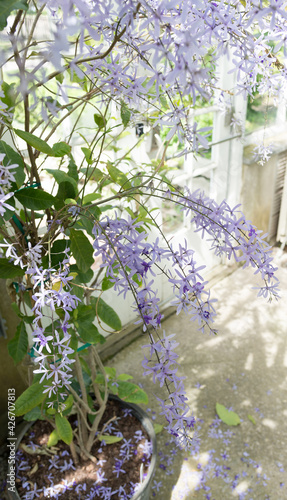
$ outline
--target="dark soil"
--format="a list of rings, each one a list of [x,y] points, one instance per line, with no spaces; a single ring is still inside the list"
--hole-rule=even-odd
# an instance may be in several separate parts
[[[91,498],[106,498],[100,488],[111,488],[112,493],[120,489],[120,492],[112,495],[113,500],[133,497],[133,485],[140,483],[140,474],[146,475],[151,458],[143,447],[147,445],[148,435],[137,418],[131,414],[124,416],[124,410],[117,401],[109,401],[101,423],[103,425],[114,417],[118,419],[112,422],[114,429],[110,434],[114,435],[120,431],[124,438],[117,443],[106,445],[98,441],[94,444],[91,454],[98,459],[97,465],[90,460],[80,459],[79,465],[75,467],[71,460],[70,447],[61,441],[56,444],[56,461],[52,460],[53,455],[28,454],[20,447],[18,453],[20,469],[26,469],[18,471],[16,482],[18,493],[22,499],[28,491],[33,489],[37,484],[37,498],[41,499],[48,498],[59,498],[54,493],[58,492],[61,499],[77,500]],[[20,443],[30,447],[47,445],[49,436],[53,429],[48,422],[38,420],[28,431]],[[129,442],[130,456],[125,458],[119,454],[125,449],[125,441]],[[120,468],[125,471],[120,473],[115,472],[116,460],[124,460]],[[142,431],[142,439],[136,439],[135,435],[136,431]],[[120,487],[124,487],[127,496],[125,497]],[[51,497],[47,489],[52,487]],[[22,486],[26,479],[25,489]],[[64,470],[68,465],[68,470]]]

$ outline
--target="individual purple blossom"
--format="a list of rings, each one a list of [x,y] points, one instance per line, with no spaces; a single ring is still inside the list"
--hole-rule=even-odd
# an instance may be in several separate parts
[[[107,478],[103,477],[105,476],[105,472],[103,472],[100,468],[97,472],[97,478],[96,483],[99,483],[100,484],[104,482],[105,481],[107,481]]]
[[[63,472],[71,469],[75,470],[75,467],[71,458],[68,463],[65,459],[64,462],[64,464],[59,466],[60,471]]]
[[[146,457],[147,458],[149,458],[151,456],[153,447],[151,442],[147,440],[145,440],[144,443],[139,445],[139,447],[142,451]]]
[[[118,478],[121,473],[126,473],[126,471],[122,469],[123,461],[118,459],[115,459],[115,465],[113,467],[113,471],[111,472],[115,473],[117,478]]]
[[[26,500],[34,500],[35,498],[39,498],[41,493],[42,493],[42,489],[41,488],[37,489],[37,485],[35,482],[30,490],[31,485],[30,482],[28,482],[21,485],[25,488],[26,487],[30,488],[29,489],[29,491],[24,494],[23,499]]]
[[[57,455],[55,455],[49,459],[50,464],[48,468],[50,470],[52,468],[54,468],[59,469],[60,465],[58,464],[59,458],[59,456]]]
[[[137,442],[142,440],[144,436],[143,435],[142,431],[140,430],[139,430],[135,432],[134,437],[134,438],[136,441]]]

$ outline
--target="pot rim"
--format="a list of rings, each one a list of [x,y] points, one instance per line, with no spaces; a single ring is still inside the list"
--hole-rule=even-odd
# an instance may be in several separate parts
[[[157,449],[156,436],[154,428],[151,420],[149,416],[146,411],[142,409],[139,405],[132,403],[127,402],[121,399],[117,395],[110,394],[109,399],[118,401],[124,406],[129,408],[132,410],[133,414],[140,422],[146,431],[152,443],[152,455],[147,474],[137,491],[133,495],[130,500],[140,500],[141,496],[144,492],[150,485],[155,469],[157,453]],[[21,428],[17,436],[16,444],[15,446],[17,451],[19,447],[21,441],[24,436],[28,430],[37,420],[28,422],[24,421],[20,423]],[[16,491],[14,493],[15,497],[14,498],[18,500],[21,500],[16,487]],[[9,474],[10,465],[8,468],[8,472]],[[26,425],[23,424],[26,422]]]

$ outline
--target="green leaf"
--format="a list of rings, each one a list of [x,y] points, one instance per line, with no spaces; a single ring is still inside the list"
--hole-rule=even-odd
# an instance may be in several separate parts
[[[8,351],[10,355],[13,359],[16,365],[17,364],[24,359],[28,349],[28,337],[24,321],[22,321],[17,325],[16,333],[13,339],[9,341],[8,346]]]
[[[255,426],[256,424],[256,422],[253,416],[249,414],[248,413],[248,418]]]
[[[76,196],[76,190],[75,186],[71,183],[71,180],[65,180],[67,181],[60,182],[57,194],[56,193],[55,204],[55,208],[58,210],[64,206],[65,204],[65,200],[68,199],[74,199]]]
[[[241,421],[240,418],[236,412],[230,411],[224,406],[218,403],[216,403],[216,410],[217,414],[221,420],[225,423],[230,426],[235,426],[239,425]]]
[[[71,146],[64,142],[58,142],[60,143],[55,143],[52,147],[53,155],[51,156],[58,157],[62,157],[66,155],[69,155],[71,151]]]
[[[54,429],[50,435],[48,441],[47,446],[50,447],[54,446],[58,443],[59,439],[59,437],[58,433],[56,429]]]
[[[29,412],[34,408],[42,403],[46,396],[43,392],[43,385],[38,382],[36,382],[25,390],[18,398],[15,403],[15,416],[20,416],[25,414]]]
[[[118,183],[121,187],[125,189],[130,189],[133,187],[132,186],[126,175],[117,168],[112,165],[108,160],[107,167],[108,171],[111,178],[114,182]]]
[[[160,433],[163,430],[164,426],[160,424],[156,423],[154,425],[153,423],[155,433],[156,435]]]
[[[77,265],[81,271],[85,273],[90,269],[94,262],[94,258],[93,255],[94,251],[92,245],[88,239],[82,231],[78,231],[74,229],[70,229],[70,234],[71,246],[70,244],[71,251],[76,261]]]
[[[81,149],[84,154],[86,160],[88,164],[92,164],[93,160],[92,159],[92,154],[91,150],[85,147],[82,147]]]
[[[84,343],[96,344],[98,343],[102,344],[105,342],[105,338],[100,334],[97,328],[93,323],[81,321],[83,322],[79,323],[78,322],[78,326],[77,330],[80,337]]]
[[[55,417],[55,419],[56,427],[59,438],[63,441],[68,445],[72,442],[73,437],[73,433],[72,428],[69,422],[66,417],[62,416],[58,413],[57,413]]]
[[[17,188],[19,188],[23,185],[25,178],[25,164],[21,156],[11,147],[4,141],[0,139],[0,153],[5,153],[5,158],[4,156],[3,163],[5,166],[14,164],[19,166],[13,169],[15,180],[16,180]]]
[[[124,437],[120,437],[108,435],[103,434],[98,437],[98,439],[101,441],[105,441],[106,444],[113,444],[118,442],[122,440],[123,438]]]
[[[131,117],[131,113],[127,105],[124,101],[122,101],[121,106],[120,113],[122,122],[125,128],[127,126],[129,122]]]
[[[68,246],[69,248],[69,240],[65,239],[66,240],[63,239],[59,240],[55,240],[51,248],[50,255],[51,263],[52,267],[55,267],[59,265],[59,263],[63,261],[66,257],[65,251]],[[43,263],[44,267],[48,267],[49,265],[49,256],[47,255],[43,257]]]
[[[81,272],[78,267],[74,264],[70,266],[70,271],[73,272],[77,273],[77,275],[73,280],[73,282],[79,284],[83,283],[87,283],[93,279],[94,274],[91,268],[85,273]]]
[[[102,290],[105,291],[111,288],[113,288],[113,287],[115,283],[111,281],[109,277],[107,276],[106,275],[103,279],[102,284]]]
[[[97,125],[99,128],[100,129],[105,127],[106,125],[106,121],[103,115],[99,114],[94,114],[94,120]]]
[[[7,259],[5,258],[0,258],[0,275],[2,279],[6,279],[19,277],[24,275],[25,271],[21,268],[18,266],[16,266]]]
[[[76,317],[77,321],[81,323],[82,321],[91,322],[91,323],[94,321],[96,313],[95,312],[94,308],[90,305],[88,305],[82,304],[78,306],[78,308],[73,312],[77,312],[77,316]]]
[[[45,419],[42,416],[40,407],[38,406],[32,409],[32,410],[25,414],[24,419],[26,421],[30,421],[41,420]]]
[[[76,193],[77,189],[77,184],[76,180],[71,177],[65,172],[61,170],[51,169],[46,169],[46,170],[49,174],[53,176],[57,183],[59,184],[63,182],[69,182],[72,184],[75,191]]]
[[[7,124],[11,125],[11,124],[13,120],[13,115],[15,107],[16,97],[17,95],[15,91],[15,85],[14,83],[10,84],[7,84],[4,80],[2,83],[2,90],[5,96],[1,97],[1,101],[7,106],[6,111],[7,111],[9,115],[5,116],[6,115],[2,115],[2,120],[4,120]],[[1,7],[1,2],[0,4],[0,9]]]
[[[111,328],[115,330],[121,330],[122,326],[121,321],[119,317],[112,307],[109,306],[103,299],[95,297],[92,297],[91,303],[95,306],[96,312],[96,313],[103,322]]]
[[[0,29],[1,31],[6,27],[7,23],[7,19],[11,13],[13,11],[17,9],[26,10],[27,10],[27,0],[1,0],[0,5]]]
[[[145,391],[135,384],[129,382],[119,381],[118,382],[118,396],[122,399],[127,402],[138,404],[148,404],[148,397]]]
[[[62,84],[64,80],[64,76],[63,73],[59,73],[61,74],[56,75],[56,77],[55,77],[58,82]]]
[[[116,369],[112,367],[104,367],[105,369],[105,371],[108,377],[108,379],[113,380],[116,378]]]
[[[51,207],[55,203],[55,199],[52,195],[42,190],[29,187],[25,189],[19,191],[15,193],[15,196],[20,203],[25,207],[32,210],[44,210]]]
[[[52,148],[43,140],[32,134],[28,132],[17,129],[14,129],[14,132],[28,144],[33,147],[40,152],[41,152],[50,156],[54,156],[54,154]]]
[[[68,173],[69,177],[73,178],[77,183],[79,179],[77,166],[72,155],[70,155],[70,160],[68,166]]]
[[[94,201],[102,197],[102,195],[98,193],[91,193],[86,195],[85,195],[83,199],[83,205],[92,203]]]
[[[73,403],[74,403],[74,399],[72,394],[69,394],[68,398],[62,403],[66,406],[65,407],[64,411],[65,411],[72,407]]]
[[[80,357],[80,362],[82,366],[83,371],[84,370],[86,374],[90,376],[91,374],[91,370],[86,360],[82,357]]]
[[[130,380],[134,378],[130,375],[126,374],[120,374],[117,378],[117,380],[124,381]]]

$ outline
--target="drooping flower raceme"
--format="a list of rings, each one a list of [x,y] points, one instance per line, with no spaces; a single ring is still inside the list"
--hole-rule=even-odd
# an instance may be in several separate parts
[[[72,378],[72,370],[71,365],[76,361],[68,356],[74,352],[70,345],[71,336],[68,331],[69,327],[69,321],[71,312],[78,306],[80,299],[69,292],[69,281],[73,278],[69,276],[69,258],[65,258],[59,270],[51,268],[45,270],[41,267],[35,266],[27,270],[33,284],[33,293],[32,297],[34,301],[33,311],[35,315],[33,340],[34,342],[34,351],[36,354],[35,362],[39,364],[38,368],[34,370],[34,373],[40,373],[41,377],[40,382],[45,381],[44,392],[47,392],[50,399],[52,394],[65,398]],[[43,321],[49,321],[48,328],[44,329],[42,325]],[[59,319],[56,314],[56,308],[62,312]]]
[[[4,165],[3,161],[6,155],[4,153],[0,153],[0,216],[3,217],[7,209],[13,211],[14,211],[14,207],[10,205],[7,201],[13,196],[13,192],[9,192],[12,186],[12,182],[16,183],[15,177],[15,168],[19,167],[16,164]]]
[[[177,438],[180,445],[189,446],[188,430],[194,426],[194,417],[190,415],[182,379],[178,374],[177,355],[174,350],[178,345],[170,336],[161,338],[158,330],[161,324],[162,316],[159,311],[159,299],[154,288],[154,275],[159,271],[165,274],[167,281],[171,284],[174,298],[173,302],[177,307],[177,313],[183,311],[189,315],[193,321],[197,321],[201,331],[217,332],[212,325],[215,313],[210,293],[204,289],[206,284],[200,274],[204,266],[198,268],[194,259],[194,252],[188,248],[186,243],[175,248],[166,240],[160,246],[160,239],[156,238],[153,243],[148,241],[148,235],[144,229],[144,224],[136,220],[105,217],[95,224],[93,232],[95,236],[94,247],[96,256],[101,256],[102,262],[101,266],[106,270],[106,275],[113,284],[114,290],[125,296],[129,292],[133,293],[135,310],[139,313],[139,323],[143,323],[143,330],[149,334],[151,344],[143,346],[149,349],[149,355],[144,358],[144,373],[152,376],[153,381],[169,389],[169,396],[165,401],[158,398],[168,423],[167,427],[170,433]],[[274,274],[276,270],[271,263],[270,248],[255,227],[245,219],[238,206],[231,209],[225,201],[219,205],[200,192],[190,193],[187,189],[184,194],[169,191],[161,195],[180,205],[195,227],[195,231],[200,231],[203,238],[207,234],[211,242],[211,249],[218,255],[224,254],[228,257],[244,263],[244,267],[250,265],[255,268],[255,273],[260,273],[264,285],[260,287],[259,295],[267,295],[270,299],[278,296],[278,281]]]
[[[45,382],[44,391],[48,393],[50,399],[52,395],[61,396],[63,400],[67,395],[66,391],[71,383],[72,375],[71,365],[75,360],[67,357],[74,352],[69,345],[71,336],[68,332],[71,312],[77,307],[81,299],[70,293],[69,281],[73,279],[69,274],[70,266],[69,249],[66,247],[66,257],[57,270],[51,267],[44,269],[41,264],[42,244],[32,246],[29,241],[27,251],[21,256],[17,255],[16,249],[5,240],[0,246],[10,260],[24,269],[29,281],[26,285],[21,284],[24,289],[32,286],[32,298],[34,303],[33,310],[35,317],[33,324],[34,359],[37,366],[34,372],[41,374],[40,382]],[[56,310],[61,311],[59,318]]]

